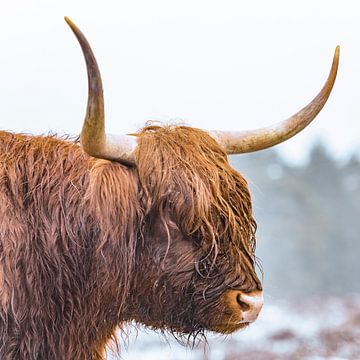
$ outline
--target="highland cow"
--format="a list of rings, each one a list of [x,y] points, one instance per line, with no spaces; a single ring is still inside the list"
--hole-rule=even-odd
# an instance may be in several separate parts
[[[323,107],[330,93],[336,77],[339,52],[337,48],[328,80],[318,96],[302,110],[287,120],[273,127],[249,132],[209,132],[185,126],[162,126],[151,123],[133,135],[114,137],[105,134],[103,97],[100,73],[87,40],[70,20],[66,19],[81,44],[87,65],[89,84],[87,112],[80,140],[50,136],[31,136],[0,131],[0,356],[1,360],[62,359],[103,359],[107,342],[115,337],[115,330],[121,325],[132,321],[179,336],[183,335],[194,336],[210,331],[226,334],[242,328],[255,320],[262,306],[262,286],[256,274],[255,241],[256,222],[253,217],[250,194],[245,179],[229,165],[227,155],[264,149],[287,139],[305,127]]]

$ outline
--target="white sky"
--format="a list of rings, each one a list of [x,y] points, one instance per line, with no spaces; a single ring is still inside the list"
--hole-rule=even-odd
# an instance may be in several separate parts
[[[87,36],[98,59],[104,82],[107,120],[107,130],[113,133],[134,132],[149,119],[161,120],[180,119],[190,125],[207,129],[244,130],[265,126],[289,117],[309,102],[321,88],[329,72],[335,45],[341,45],[340,67],[337,82],[328,103],[312,125],[295,138],[277,148],[292,160],[302,159],[313,140],[321,136],[340,159],[360,148],[360,5],[360,1],[304,0],[300,1],[182,0],[54,1],[50,0],[2,2],[0,10],[0,80],[0,129],[37,133],[55,132],[76,134],[80,131],[85,110],[87,95],[87,82],[84,61],[76,40],[62,17],[68,15]]]

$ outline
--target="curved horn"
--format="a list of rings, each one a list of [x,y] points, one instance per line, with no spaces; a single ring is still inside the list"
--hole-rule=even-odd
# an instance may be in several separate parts
[[[79,42],[83,52],[87,67],[88,81],[88,97],[87,110],[80,138],[82,147],[86,153],[93,157],[117,161],[130,165],[134,165],[134,150],[136,146],[136,140],[134,137],[125,135],[122,136],[106,135],[105,130],[104,101],[102,84],[100,72],[94,55],[88,42],[83,34],[69,18],[65,17],[65,20],[70,27]]]
[[[224,131],[213,131],[209,133],[223,148],[229,154],[235,154],[251,152],[265,149],[285,141],[295,135],[306,127],[316,116],[321,110],[325,104],[332,90],[336,77],[338,66],[340,49],[337,45],[335,52],[331,69],[327,81],[319,93],[308,105],[291,117],[284,121],[271,126],[255,130],[239,132],[239,131],[230,132]]]

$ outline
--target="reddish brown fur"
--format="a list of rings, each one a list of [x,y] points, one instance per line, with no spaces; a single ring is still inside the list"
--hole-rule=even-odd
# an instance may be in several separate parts
[[[195,335],[207,329],[226,333],[237,330],[230,325],[231,315],[227,313],[224,295],[228,289],[252,290],[262,288],[254,270],[255,231],[256,225],[252,215],[250,196],[245,179],[229,166],[226,155],[211,137],[203,131],[186,127],[166,127],[148,126],[140,132],[136,168],[128,168],[113,162],[91,158],[85,154],[77,143],[51,137],[36,137],[0,132],[0,359],[103,359],[105,343],[113,336],[116,327],[131,320],[178,335],[187,334]]]

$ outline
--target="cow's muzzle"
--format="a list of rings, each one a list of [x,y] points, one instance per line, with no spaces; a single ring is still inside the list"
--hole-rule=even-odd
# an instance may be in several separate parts
[[[258,290],[250,292],[246,292],[237,290],[231,290],[227,292],[227,303],[233,315],[234,320],[240,324],[243,323],[250,323],[254,322],[257,318],[263,306],[264,300],[262,291]]]

